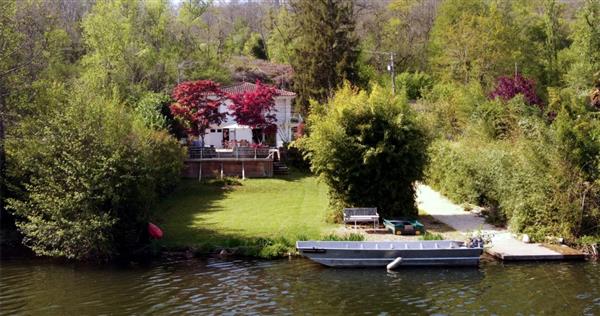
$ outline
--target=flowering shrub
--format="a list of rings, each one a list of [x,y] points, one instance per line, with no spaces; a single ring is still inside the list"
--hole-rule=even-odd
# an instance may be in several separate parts
[[[520,75],[517,75],[513,77],[507,77],[505,76],[498,78],[496,88],[489,95],[490,99],[500,98],[503,100],[507,101],[519,94],[523,95],[526,102],[530,105],[536,105],[541,108],[542,106],[542,100],[537,95],[535,89],[535,82]]]

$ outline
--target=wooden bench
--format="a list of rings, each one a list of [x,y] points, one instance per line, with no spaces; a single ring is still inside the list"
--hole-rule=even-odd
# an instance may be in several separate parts
[[[350,223],[354,222],[354,228],[356,228],[358,222],[373,222],[374,228],[377,228],[379,224],[379,215],[377,212],[377,208],[346,208],[343,210],[344,216],[344,224]]]

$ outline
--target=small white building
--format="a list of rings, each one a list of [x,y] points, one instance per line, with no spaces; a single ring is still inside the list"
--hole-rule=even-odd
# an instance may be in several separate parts
[[[250,144],[262,142],[262,130],[253,130],[249,127],[239,125],[231,115],[227,114],[226,119],[223,123],[217,126],[212,126],[206,131],[205,140],[205,145],[217,148],[223,148],[229,143],[238,142],[236,143]],[[276,119],[275,123],[277,130],[273,137],[265,139],[263,144],[271,146],[281,147],[292,140],[293,132],[302,119],[298,116],[292,116],[292,102],[296,94],[285,90],[276,89],[278,95],[274,98],[275,104],[275,113]],[[242,93],[255,90],[257,86],[252,83],[244,82],[222,88],[223,91],[232,94]],[[221,112],[230,113],[229,106],[232,102],[228,99],[220,108]]]

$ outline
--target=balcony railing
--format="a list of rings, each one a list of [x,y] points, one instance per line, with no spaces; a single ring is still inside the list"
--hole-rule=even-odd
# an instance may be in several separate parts
[[[236,147],[229,151],[218,151],[213,147],[208,147],[190,146],[188,149],[189,159],[257,159],[262,159],[273,158],[273,151],[268,148],[237,147]]]

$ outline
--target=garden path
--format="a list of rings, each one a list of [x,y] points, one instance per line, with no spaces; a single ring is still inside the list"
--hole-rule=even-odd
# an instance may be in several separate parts
[[[496,227],[492,225],[485,223],[484,218],[476,214],[466,211],[462,206],[455,204],[439,193],[428,186],[423,184],[417,184],[417,201],[418,207],[441,222],[445,223],[465,235],[477,231],[487,235],[495,235],[499,233],[507,233],[506,229]]]
[[[426,185],[418,184],[417,189],[417,201],[418,207],[436,219],[452,227],[462,234],[467,235],[472,232],[480,231],[483,236],[489,238],[490,242],[486,248],[486,252],[502,260],[550,260],[583,259],[583,254],[575,250],[565,246],[555,246],[550,249],[549,246],[537,243],[526,243],[514,237],[507,229],[501,228],[485,223],[484,218],[478,215],[467,211],[461,206],[455,204],[442,195]]]

